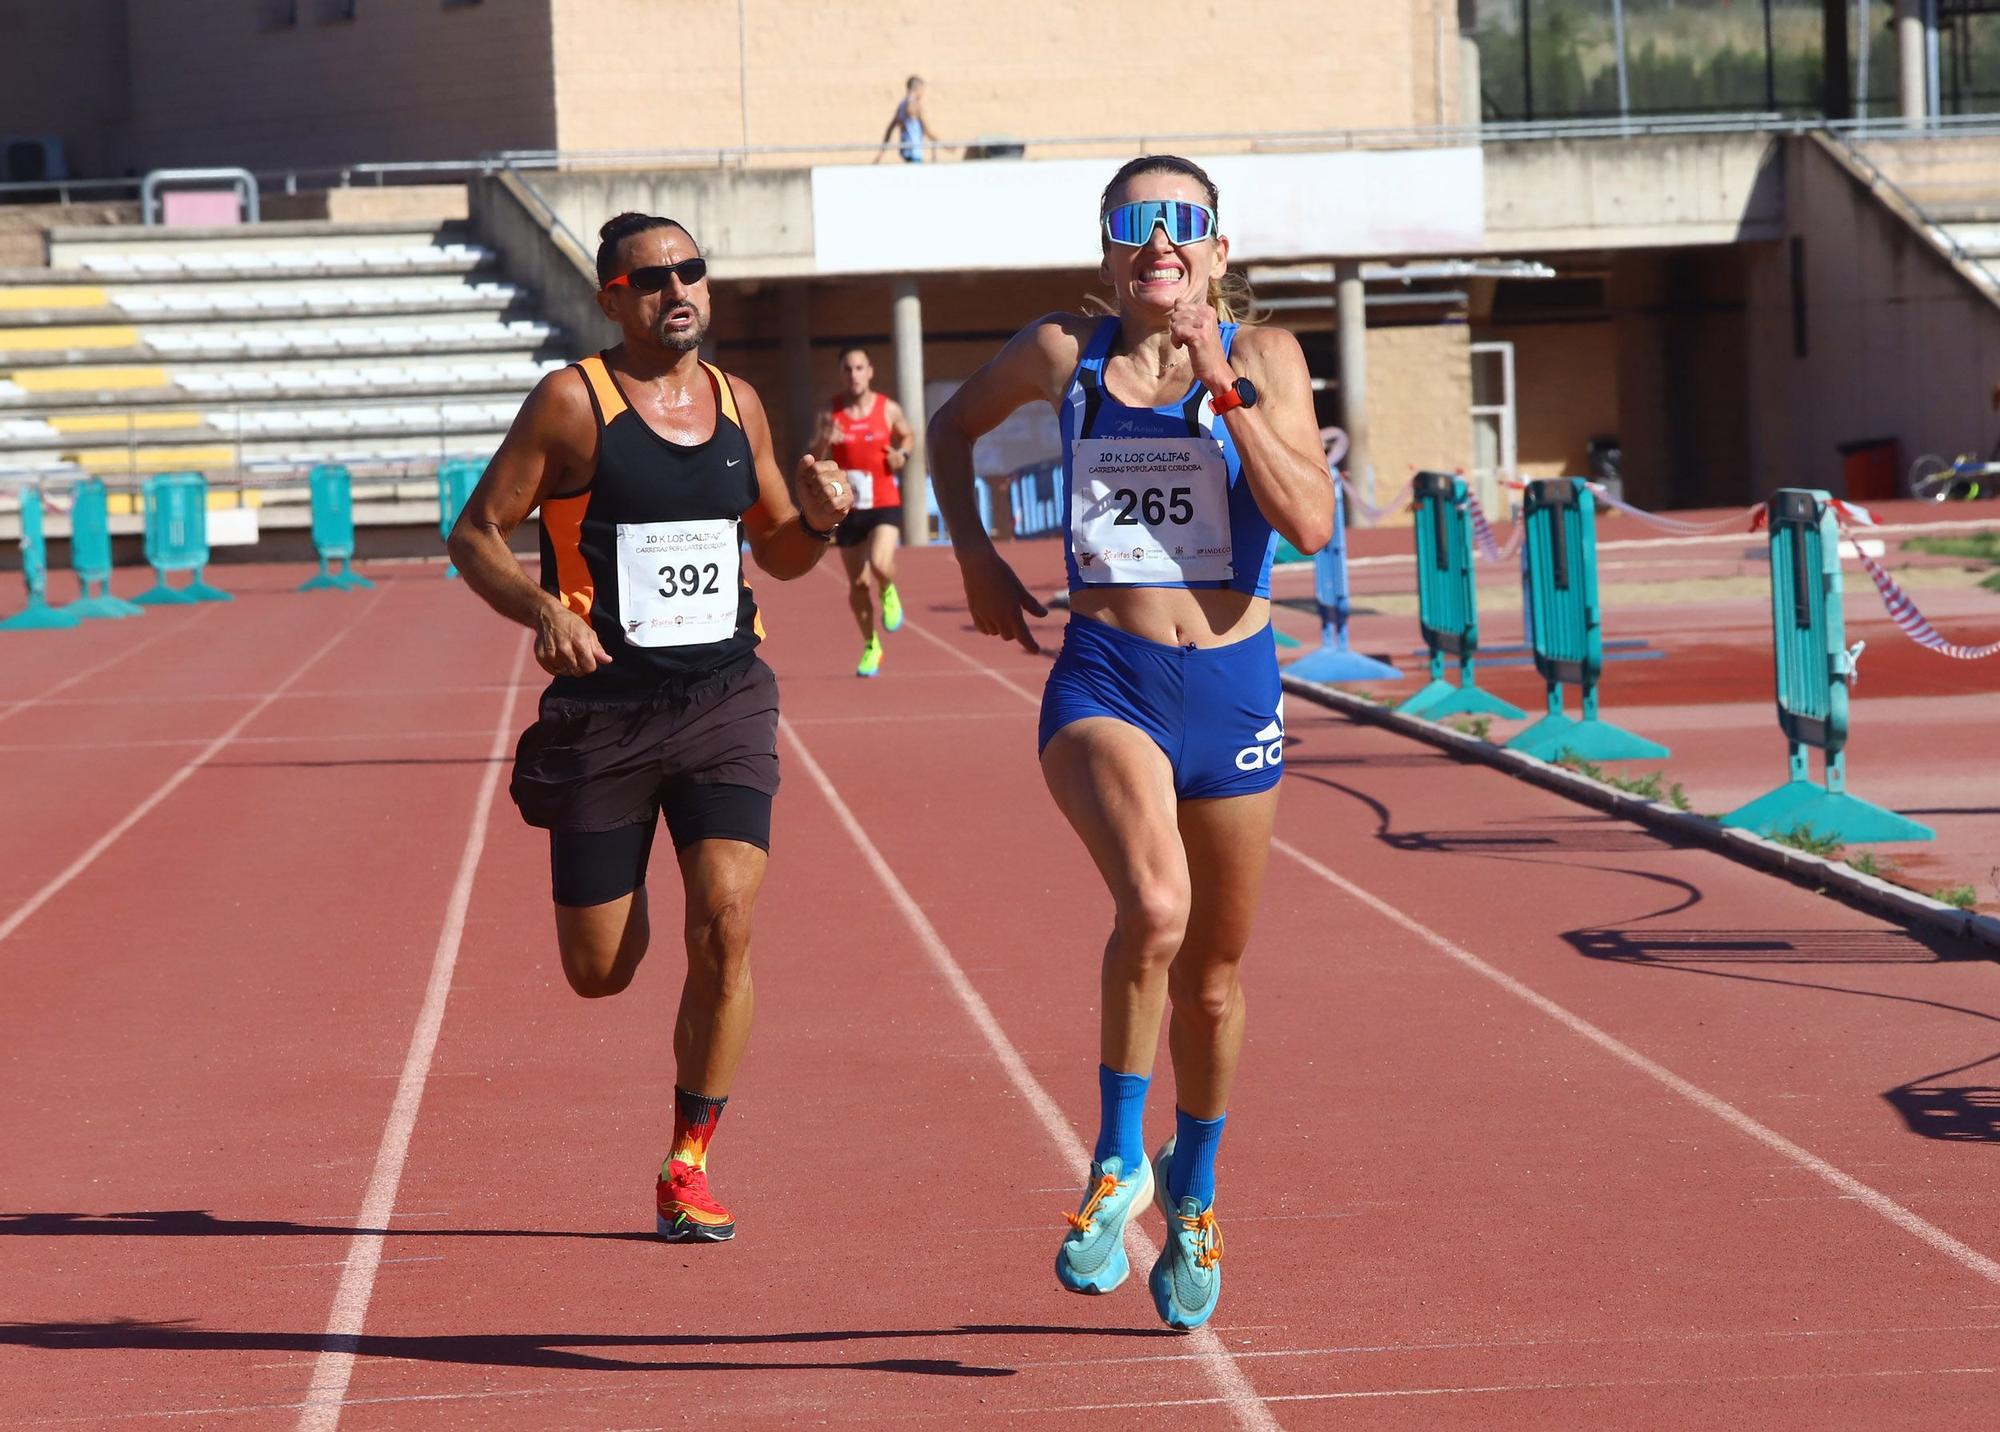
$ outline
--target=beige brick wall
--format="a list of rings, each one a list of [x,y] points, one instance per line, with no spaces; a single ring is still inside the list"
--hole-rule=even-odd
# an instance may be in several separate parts
[[[1386,498],[1418,469],[1451,471],[1469,467],[1472,460],[1471,421],[1470,331],[1463,323],[1422,326],[1370,328],[1367,342],[1368,388],[1371,410],[1371,431],[1378,496]]]
[[[926,77],[931,128],[952,145],[983,136],[1126,136],[1150,133],[1246,133],[1421,125],[1455,121],[1456,7],[1452,0],[1194,0],[1175,9],[1168,24],[1151,0],[1102,0],[1082,11],[1066,0],[1021,0],[1005,7],[963,0],[878,0],[864,9],[781,0],[741,0],[746,29],[739,35],[737,0],[678,0],[670,48],[633,43],[660,15],[658,0],[553,0],[559,143],[566,149],[864,145],[878,142],[912,71]],[[1447,80],[1440,109],[1439,66]]]
[[[1586,475],[1588,440],[1620,432],[1619,345],[1615,328],[1610,322],[1500,325],[1479,332],[1478,339],[1512,342],[1515,361],[1518,464],[1522,478]]]
[[[632,149],[869,145],[878,140],[913,70],[927,77],[933,128],[954,147],[976,138],[1284,132],[1429,125],[1455,121],[1457,38],[1454,0],[1188,0],[1166,21],[1150,0],[1102,0],[1082,12],[1066,0],[1022,0],[1005,7],[964,0],[876,0],[865,7],[790,0],[500,0],[447,8],[440,0],[357,0],[354,19],[327,22],[332,0],[298,0],[295,27],[267,27],[268,1],[0,0],[0,133],[60,133],[90,173],[166,165],[325,166],[369,160],[468,159],[498,148]]]

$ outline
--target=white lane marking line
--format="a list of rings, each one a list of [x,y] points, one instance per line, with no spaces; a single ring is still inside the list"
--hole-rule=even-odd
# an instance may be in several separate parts
[[[926,640],[939,647],[979,673],[997,682],[1039,709],[1041,699],[1039,695],[1018,684],[996,668],[965,653],[951,643],[929,631],[925,626],[906,619],[905,626]],[[985,636],[984,640],[997,640]]]
[[[358,627],[380,600],[379,591],[352,621],[340,628],[332,637],[287,676],[279,686],[261,696],[241,717],[145,798],[109,830],[0,923],[0,943],[4,941],[111,846],[227,745],[296,681]]]
[[[204,607],[179,627],[163,627],[107,659],[57,683],[38,696],[18,699],[3,703],[6,709],[0,711],[0,721],[4,721],[21,712],[41,704],[49,703],[58,694],[108,669],[149,646],[169,636],[186,632],[216,609],[212,604]]]
[[[1273,837],[1273,847],[1462,965],[1494,983],[1711,1114],[1857,1201],[1980,1277],[2000,1284],[2000,1262],[1970,1247],[1898,1203],[1644,1055],[1345,878],[1281,838]],[[984,665],[918,627],[919,632],[969,664]],[[990,667],[984,670],[1029,700],[1037,699]]]
[[[1491,982],[1733,1128],[1825,1182],[1981,1278],[2000,1284],[2000,1262],[1965,1244],[1902,1205],[1764,1125],[1726,1101],[1696,1085],[1492,965],[1282,839],[1274,838],[1272,847],[1431,946],[1435,950]]]
[[[530,647],[518,644],[513,671],[493,732],[490,759],[480,783],[457,875],[449,898],[428,984],[356,1223],[359,1229],[351,1242],[298,1426],[301,1432],[331,1432],[338,1424],[383,1249],[385,1235],[414,1131],[429,1069],[438,1041],[450,986],[463,936],[477,868],[487,837],[490,811],[511,729],[516,684]]]
[[[355,742],[382,742],[472,737],[489,735],[485,728],[456,730],[399,730],[301,735],[238,736],[233,743],[238,746],[279,745]],[[203,745],[209,738],[196,736],[184,738],[159,738],[139,740],[112,738],[70,743],[0,743],[0,753],[71,751],[101,752],[111,746],[121,750],[139,748],[175,748]]]
[[[1045,1134],[1081,1178],[1087,1169],[1090,1155],[1053,1099],[1036,1079],[994,1015],[925,914],[883,856],[793,727],[781,716],[779,725],[803,766],[905,920],[933,964],[988,1045],[997,1061],[1034,1113]],[[1221,1387],[1222,1399],[1242,1426],[1269,1430],[1279,1426],[1214,1330],[1204,1326],[1188,1336],[1203,1356],[1203,1366]],[[1127,1250],[1153,1257],[1158,1251],[1135,1219],[1127,1225]]]
[[[324,689],[304,689],[283,692],[281,700],[339,699],[358,701],[371,701],[388,698],[486,693],[505,689],[497,683],[467,685],[373,688],[359,686],[334,690]],[[185,695],[162,694],[124,697],[78,697],[55,699],[36,698],[39,703],[54,707],[110,707],[130,705],[185,705],[250,700],[262,694],[255,692],[205,692]],[[542,690],[547,682],[530,681],[511,685],[513,690]],[[380,599],[379,595],[370,599],[371,603]]]

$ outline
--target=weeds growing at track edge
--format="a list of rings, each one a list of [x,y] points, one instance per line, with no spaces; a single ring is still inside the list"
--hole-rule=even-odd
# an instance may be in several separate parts
[[[1931,898],[1941,903],[1963,910],[1972,909],[1977,902],[1976,890],[1969,883],[1960,885],[1940,888],[1931,892]]]
[[[1836,835],[1815,835],[1809,825],[1801,825],[1782,833],[1775,834],[1770,837],[1776,843],[1827,859],[1836,859],[1844,848],[1844,842]]]
[[[1558,755],[1553,764],[1594,781],[1656,803],[1665,803],[1682,812],[1691,811],[1691,805],[1681,784],[1677,782],[1665,783],[1663,773],[1655,772],[1639,777],[1620,776],[1566,750]]]
[[[1491,728],[1491,719],[1486,716],[1472,716],[1451,723],[1451,729],[1479,741],[1488,741]]]
[[[1857,856],[1849,858],[1847,862],[1851,867],[1860,873],[1874,877],[1885,878],[1897,870],[1895,862],[1885,857],[1878,858],[1874,852],[1865,852]]]

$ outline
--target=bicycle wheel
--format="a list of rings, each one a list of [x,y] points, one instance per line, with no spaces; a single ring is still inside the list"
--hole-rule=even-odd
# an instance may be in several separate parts
[[[1913,463],[1909,476],[1910,495],[1914,498],[1939,502],[1947,500],[1957,465],[1932,454],[1924,454]]]

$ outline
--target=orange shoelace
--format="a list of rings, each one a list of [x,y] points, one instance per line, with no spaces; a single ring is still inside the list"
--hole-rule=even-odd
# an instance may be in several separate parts
[[[1106,1174],[1102,1178],[1089,1199],[1079,1212],[1064,1212],[1064,1216],[1072,1228],[1081,1233],[1087,1233],[1092,1229],[1095,1213],[1103,1201],[1115,1193],[1118,1187],[1118,1179]]]
[[[1197,1234],[1203,1244],[1196,1258],[1197,1265],[1204,1269],[1211,1268],[1220,1261],[1223,1255],[1223,1242],[1219,1222],[1215,1219],[1212,1210],[1204,1210],[1197,1216],[1176,1215],[1184,1228]]]

